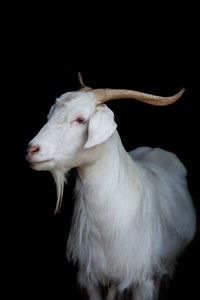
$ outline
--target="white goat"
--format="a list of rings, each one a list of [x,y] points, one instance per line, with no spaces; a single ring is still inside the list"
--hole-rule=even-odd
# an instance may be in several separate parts
[[[185,168],[176,155],[158,148],[142,147],[128,153],[124,149],[117,131],[113,112],[103,103],[111,99],[124,98],[133,98],[154,105],[165,105],[175,102],[182,94],[184,90],[171,97],[159,97],[134,91],[122,90],[100,89],[93,90],[85,86],[79,73],[79,80],[82,88],[76,92],[66,93],[60,97],[50,111],[47,123],[30,143],[28,148],[27,159],[35,170],[49,170],[54,176],[57,186],[57,201],[56,212],[60,209],[66,173],[72,168],[77,167],[76,200],[71,230],[67,245],[67,257],[79,266],[78,281],[81,287],[87,288],[90,300],[102,300],[101,289],[102,285],[108,287],[107,299],[113,299],[127,289],[132,291],[132,299],[139,300],[147,300],[157,299],[160,281],[165,273],[172,277],[176,259],[182,252],[194,236],[196,219],[192,201],[188,191]]]

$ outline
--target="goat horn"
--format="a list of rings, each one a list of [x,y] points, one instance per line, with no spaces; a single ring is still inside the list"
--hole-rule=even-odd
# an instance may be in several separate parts
[[[89,87],[84,84],[81,73],[80,71],[78,74],[78,79],[80,87],[81,90],[87,92],[92,90],[93,89]]]
[[[86,86],[83,81],[82,76],[80,71],[78,74],[78,79],[80,86],[80,88],[85,88]]]
[[[153,105],[159,106],[163,106],[171,104],[175,102],[181,97],[185,90],[183,87],[178,93],[172,96],[168,97],[162,97],[144,93],[136,91],[130,90],[124,90],[118,89],[120,90],[110,89],[96,89],[93,91],[95,95],[99,102],[103,103],[113,99],[128,98],[137,100]]]

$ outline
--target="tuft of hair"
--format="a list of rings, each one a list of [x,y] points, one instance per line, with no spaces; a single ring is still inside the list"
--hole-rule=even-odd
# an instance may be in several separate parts
[[[63,195],[64,190],[64,186],[66,182],[67,184],[67,173],[63,170],[58,169],[53,171],[52,170],[52,174],[54,178],[54,180],[56,185],[57,197],[56,207],[54,213],[55,214],[59,213],[61,208]]]

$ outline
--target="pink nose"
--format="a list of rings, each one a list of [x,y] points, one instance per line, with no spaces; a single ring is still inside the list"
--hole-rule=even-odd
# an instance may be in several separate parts
[[[33,156],[34,155],[39,152],[40,148],[38,145],[32,145],[30,144],[27,149],[27,158],[29,158]]]

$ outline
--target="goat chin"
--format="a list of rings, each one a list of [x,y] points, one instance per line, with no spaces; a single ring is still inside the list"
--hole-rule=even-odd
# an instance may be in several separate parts
[[[46,159],[48,160],[40,161],[36,161],[34,162],[30,161],[29,163],[31,168],[36,171],[50,171],[54,169],[55,169],[55,163],[54,159]]]

